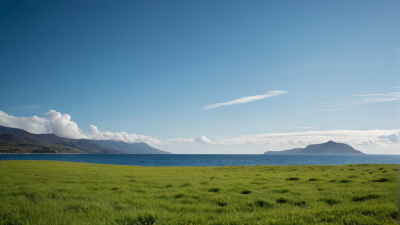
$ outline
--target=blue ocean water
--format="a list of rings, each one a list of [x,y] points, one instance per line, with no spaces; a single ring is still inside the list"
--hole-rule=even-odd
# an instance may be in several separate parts
[[[0,154],[0,160],[46,160],[59,161],[80,162],[102,164],[129,165],[144,166],[218,166],[271,165],[333,165],[356,164],[366,163],[379,164],[399,164],[400,160],[400,155],[260,155],[247,155],[239,154],[232,155],[222,154],[219,155],[213,154],[208,155],[204,154],[170,154],[166,155],[134,154]]]

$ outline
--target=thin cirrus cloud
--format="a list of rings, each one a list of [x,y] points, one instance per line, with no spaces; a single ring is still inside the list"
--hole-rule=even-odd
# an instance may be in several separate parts
[[[383,102],[396,101],[399,99],[400,95],[400,93],[398,92],[392,92],[390,93],[383,93],[385,94],[379,93],[367,94],[355,95],[353,96],[360,97],[373,97],[375,98],[364,99],[363,102],[366,103]]]
[[[362,97],[378,96],[383,97],[399,97],[400,95],[400,93],[398,92],[391,92],[393,93],[379,94],[367,94],[355,95],[353,96]]]
[[[366,99],[363,101],[368,102],[382,102],[395,101],[399,99],[396,98],[375,98],[371,99]]]
[[[217,103],[208,105],[202,108],[205,110],[215,108],[217,108],[221,106],[225,106],[230,105],[247,103],[250,102],[263,99],[280,95],[288,93],[287,91],[277,90],[279,91],[270,91],[262,95],[258,95],[250,96],[243,97],[232,101],[221,103]]]

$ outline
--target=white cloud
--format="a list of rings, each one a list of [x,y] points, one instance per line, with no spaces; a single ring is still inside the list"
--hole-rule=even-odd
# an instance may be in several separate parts
[[[398,133],[394,133],[389,135],[382,135],[377,137],[384,140],[387,140],[385,139],[392,141],[390,142],[396,143],[400,141],[399,135],[400,137],[400,132],[396,132]]]
[[[370,102],[382,102],[395,101],[399,99],[396,98],[375,98],[371,99],[366,99],[363,101]]]
[[[71,116],[68,114],[62,114],[54,110],[51,110],[45,114],[47,117],[44,127],[48,133],[53,133],[58,136],[78,139],[82,139],[87,138],[88,134],[82,131],[75,122],[71,121]]]
[[[398,92],[391,92],[393,93],[379,94],[369,94],[353,95],[359,97],[373,96],[377,96],[392,97],[399,97],[400,95],[400,93]]]
[[[375,98],[365,99],[364,98],[363,103],[372,103],[381,102],[396,101],[400,97],[400,93],[398,92],[392,92],[390,93],[379,93],[367,94],[355,95],[353,96],[362,97],[377,97]]]
[[[172,139],[168,139],[165,141],[158,143],[161,145],[190,145],[209,144],[216,144],[203,135],[201,135],[197,137],[192,139],[176,138]]]
[[[202,135],[201,135],[194,139],[195,141],[196,142],[202,144],[210,144],[213,142],[209,141],[211,140]]]
[[[399,139],[399,134],[400,130],[369,130],[365,131],[351,130],[333,130],[331,131],[310,131],[304,132],[282,133],[259,134],[228,137],[216,138],[212,139],[214,143],[226,145],[252,145],[275,146],[280,146],[289,148],[304,147],[309,144],[323,143],[330,140],[338,142],[350,144],[352,146],[363,146],[367,145],[372,146],[381,146],[383,147],[396,146]]]
[[[17,117],[9,115],[2,111],[0,111],[0,125],[8,127],[17,128],[23,129],[36,134],[42,133],[46,133],[46,130],[44,126],[47,119],[38,117],[36,115],[32,117]]]
[[[195,145],[204,144],[210,144],[213,146],[260,146],[277,148],[281,150],[302,147],[312,144],[324,143],[331,140],[337,142],[348,144],[357,149],[374,148],[375,153],[379,153],[379,148],[398,148],[400,140],[400,130],[369,130],[365,131],[355,130],[333,130],[329,131],[309,131],[303,132],[281,133],[253,134],[255,135],[242,135],[208,138],[202,136],[192,139],[169,139],[161,144],[169,146]]]
[[[58,136],[63,137],[77,139],[111,140],[116,141],[123,141],[128,143],[143,142],[152,145],[164,144],[159,140],[149,136],[133,134],[128,134],[124,132],[117,133],[107,132],[100,132],[96,126],[90,125],[88,132],[83,132],[75,122],[71,121],[71,116],[68,114],[62,114],[54,110],[51,110],[45,114],[47,118],[43,118],[35,116],[31,117],[15,117],[0,111],[0,125],[8,127],[17,128],[25,130],[36,134],[43,133],[52,133]]]
[[[28,117],[15,117],[0,111],[0,125],[10,127],[23,129],[33,133],[53,133],[58,136],[79,139],[87,139],[104,140],[123,141],[128,143],[143,142],[151,145],[164,146],[183,146],[187,145],[196,146],[208,145],[215,146],[266,146],[278,148],[282,150],[299,147],[304,147],[310,144],[324,143],[330,140],[348,144],[358,149],[366,147],[376,148],[375,153],[379,153],[379,149],[386,148],[398,149],[400,140],[400,130],[369,130],[365,131],[353,130],[310,131],[303,132],[281,133],[274,133],[247,135],[228,136],[209,138],[201,135],[192,139],[176,138],[163,141],[145,135],[129,134],[122,132],[116,133],[99,131],[96,126],[90,125],[88,132],[83,132],[75,122],[71,121],[71,116],[67,114],[62,114],[54,110],[51,110],[45,114],[46,118],[36,117],[38,116]],[[312,127],[299,127],[299,129],[306,128]]]
[[[223,103],[217,103],[205,106],[203,109],[209,109],[216,108],[222,106],[238,104],[246,103],[250,102],[267,98],[284,94],[288,93],[287,91],[283,91],[279,90],[280,91],[270,91],[263,95],[259,95],[243,97],[235,100]]]

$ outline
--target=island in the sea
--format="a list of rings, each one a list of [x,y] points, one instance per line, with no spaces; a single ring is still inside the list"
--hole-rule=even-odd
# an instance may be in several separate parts
[[[21,129],[0,126],[0,153],[82,153],[105,154],[111,153],[116,154],[171,154],[171,153],[154,148],[144,143],[128,143],[120,141],[100,140],[78,139],[74,139],[59,137],[53,134],[34,134]]]
[[[334,154],[341,154],[339,155],[348,154],[365,154],[360,151],[356,150],[352,147],[349,145],[343,143],[339,143],[332,141],[328,141],[328,142],[320,144],[316,144],[308,145],[307,147],[303,148],[297,148],[289,150],[275,151],[268,151],[263,154],[276,154],[274,155],[281,154],[325,154],[329,155]]]

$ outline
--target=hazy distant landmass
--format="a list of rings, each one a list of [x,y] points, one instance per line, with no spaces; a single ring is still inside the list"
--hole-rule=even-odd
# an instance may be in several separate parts
[[[0,126],[0,153],[86,153],[103,154],[107,153],[126,154],[171,154],[171,153],[159,150],[150,146],[145,143],[135,143],[129,144],[124,142],[91,140],[79,139],[72,139],[59,137],[53,134],[34,134],[21,129],[12,128]]]
[[[308,145],[307,147],[303,148],[297,148],[289,150],[275,151],[268,151],[263,154],[365,154],[355,149],[349,145],[343,143],[339,143],[331,141],[325,143],[319,144]]]

